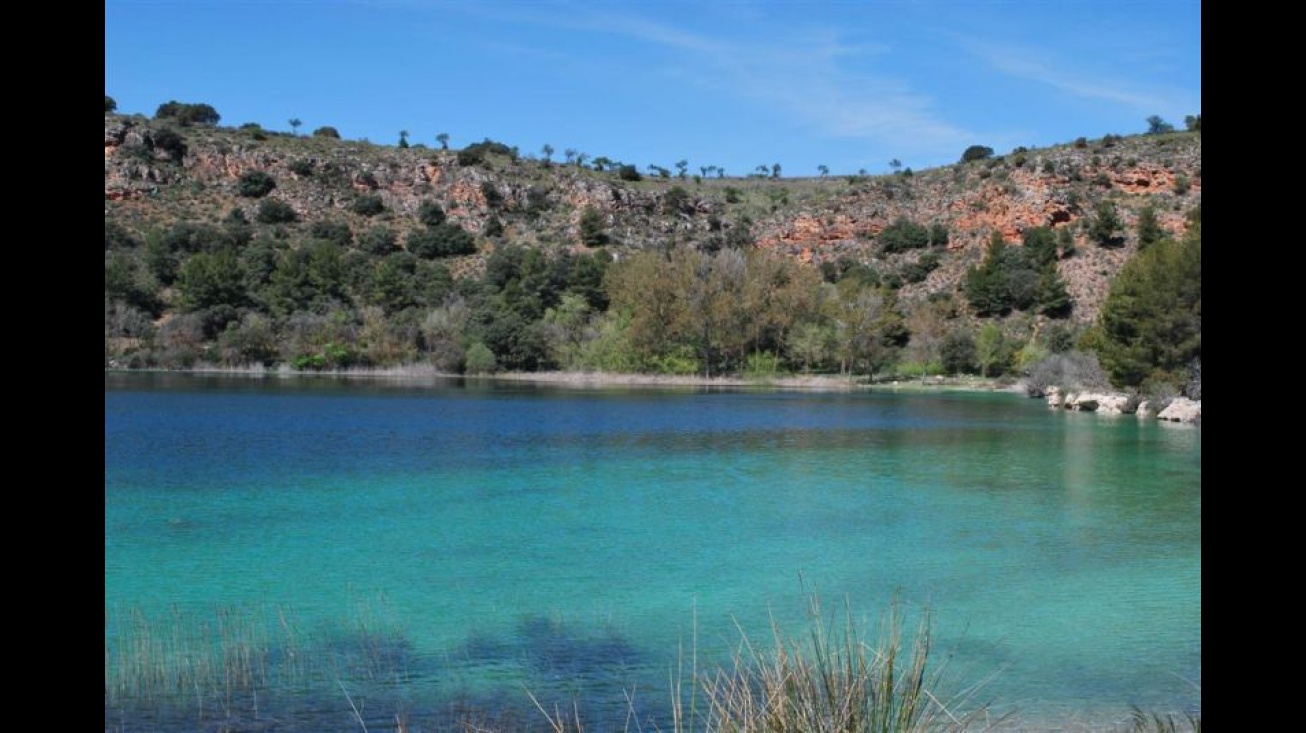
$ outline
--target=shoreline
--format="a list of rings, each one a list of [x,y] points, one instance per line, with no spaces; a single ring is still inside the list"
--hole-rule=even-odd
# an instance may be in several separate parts
[[[843,392],[874,390],[889,390],[897,392],[960,392],[1025,394],[1023,383],[971,376],[914,378],[870,383],[865,375],[849,376],[821,374],[766,377],[678,375],[640,373],[563,371],[511,372],[472,375],[442,372],[424,365],[408,365],[396,367],[331,370],[295,370],[282,367],[273,368],[200,366],[188,369],[105,369],[105,374],[176,374],[261,377],[337,377],[371,379],[454,379],[476,381],[530,383],[589,389],[616,387],[695,387],[718,388],[763,388],[798,391]]]

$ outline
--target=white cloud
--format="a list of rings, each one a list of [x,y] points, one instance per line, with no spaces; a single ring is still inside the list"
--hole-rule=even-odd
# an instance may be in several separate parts
[[[1008,47],[1000,48],[985,43],[967,42],[966,47],[997,71],[1018,78],[1043,84],[1076,97],[1123,106],[1140,113],[1153,112],[1159,109],[1183,109],[1191,106],[1183,93],[1160,85],[1152,85],[1133,79],[1112,78],[1067,72],[1042,59],[1050,56]]]

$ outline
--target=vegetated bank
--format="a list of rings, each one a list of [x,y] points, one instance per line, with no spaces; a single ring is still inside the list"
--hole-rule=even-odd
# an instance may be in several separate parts
[[[429,364],[439,372],[467,374],[553,370],[766,379],[828,374],[884,381],[971,374],[1044,381],[1071,360],[1084,385],[1058,384],[1062,391],[1113,388],[1156,406],[1178,397],[1200,399],[1201,118],[1190,131],[1104,137],[998,155],[984,146],[970,146],[955,165],[919,171],[897,166],[887,175],[780,177],[779,170],[732,177],[716,165],[637,166],[571,149],[557,162],[489,139],[462,146],[384,145],[344,140],[328,125],[308,135],[270,131],[252,122],[228,129],[210,106],[168,102],[150,118],[105,111],[105,366],[110,368],[281,367],[310,371]],[[1100,375],[1084,365],[1096,357]]]

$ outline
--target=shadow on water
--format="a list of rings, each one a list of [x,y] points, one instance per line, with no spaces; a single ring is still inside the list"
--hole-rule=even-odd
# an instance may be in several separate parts
[[[540,616],[526,616],[502,636],[477,632],[440,654],[418,654],[404,634],[355,624],[302,633],[290,628],[280,638],[270,639],[246,615],[240,634],[212,633],[216,627],[181,616],[146,623],[135,613],[114,629],[115,640],[106,640],[105,731],[164,733],[187,731],[464,730],[509,731],[552,730],[545,712],[583,720],[592,730],[623,729],[629,720],[659,726],[670,718],[665,694],[643,694],[665,680],[665,670],[651,663],[651,655],[610,630],[593,631]],[[650,704],[633,697],[637,688]]]

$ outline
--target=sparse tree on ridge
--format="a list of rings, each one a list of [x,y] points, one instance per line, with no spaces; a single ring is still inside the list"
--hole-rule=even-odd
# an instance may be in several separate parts
[[[1158,115],[1153,115],[1147,118],[1148,130],[1148,134],[1159,134],[1173,132],[1175,127],[1166,121]]]
[[[450,138],[449,134],[443,132],[438,134],[437,134],[435,138],[440,145],[442,150],[448,150],[448,142]]]
[[[292,128],[293,135],[297,136],[299,127],[304,123],[298,118],[292,118],[287,120]]]

